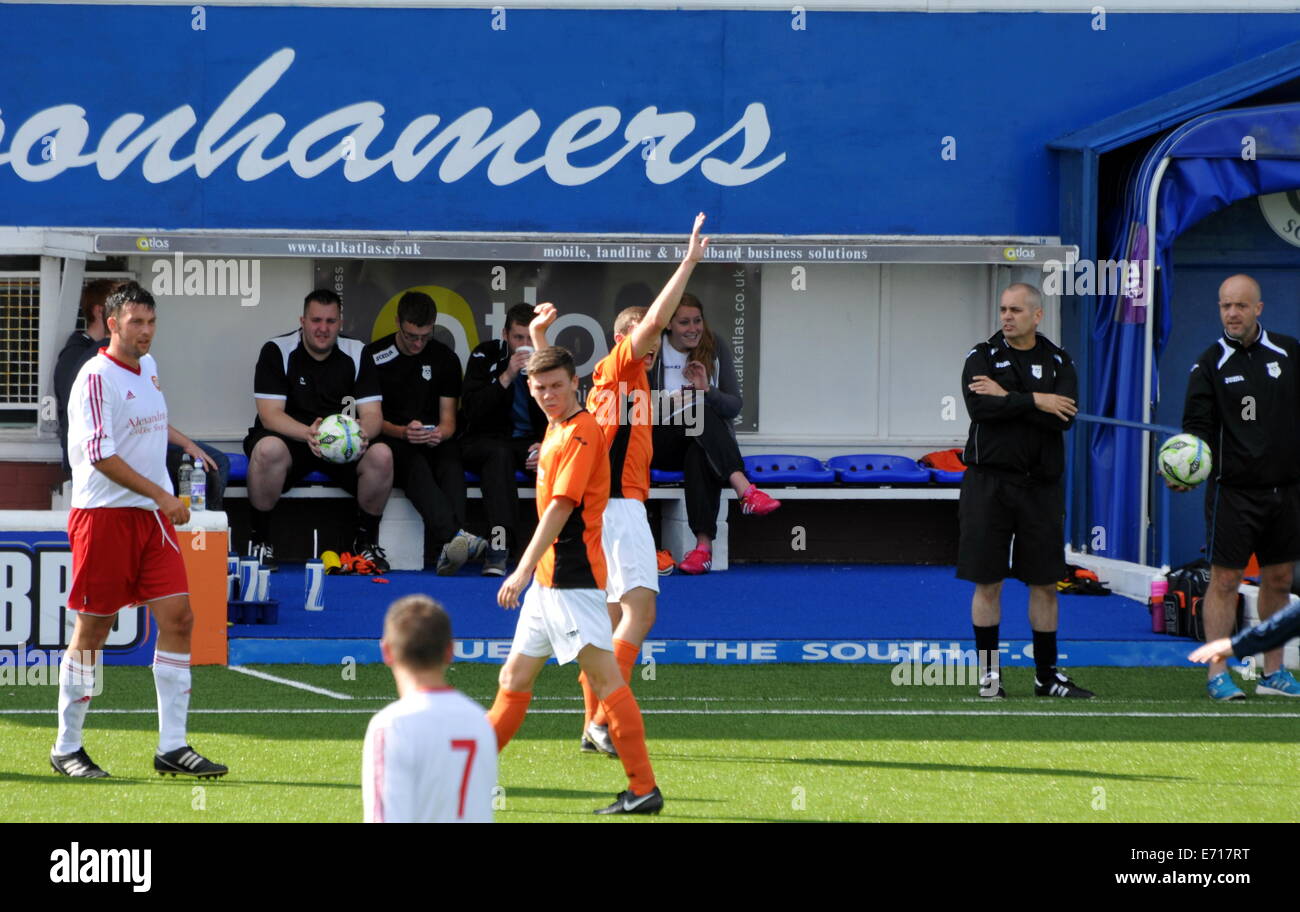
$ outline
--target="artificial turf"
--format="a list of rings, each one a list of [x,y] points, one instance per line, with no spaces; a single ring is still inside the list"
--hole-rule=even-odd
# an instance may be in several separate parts
[[[1261,696],[1231,705],[1214,704],[1204,696],[1204,672],[1194,669],[1072,668],[1072,677],[1101,696],[1091,701],[1034,698],[1031,669],[1005,669],[1006,702],[979,701],[972,686],[895,686],[889,665],[656,666],[651,681],[639,676],[632,682],[645,715],[652,761],[667,802],[661,821],[1294,821],[1300,804],[1300,768],[1293,762],[1300,735],[1300,700]],[[109,667],[86,724],[86,748],[113,778],[91,782],[58,777],[47,766],[56,721],[54,685],[0,686],[0,821],[357,821],[361,818],[360,749],[367,720],[394,695],[391,675],[383,665],[325,667],[273,665],[254,669],[331,692],[314,693],[217,667],[195,668],[190,735],[192,746],[233,770],[224,780],[200,782],[156,776],[150,763],[157,736],[152,677],[147,667]],[[582,704],[573,669],[550,666],[540,676],[530,716],[500,759],[498,822],[601,820],[590,813],[626,786],[618,761],[578,751]],[[495,666],[464,664],[452,668],[451,683],[487,706],[495,690]]]

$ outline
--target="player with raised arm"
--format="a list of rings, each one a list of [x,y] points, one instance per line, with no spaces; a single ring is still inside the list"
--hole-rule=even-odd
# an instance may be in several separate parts
[[[452,661],[453,643],[450,619],[441,605],[425,595],[410,595],[393,602],[386,613],[381,649],[384,662],[392,671],[400,699],[374,715],[367,729],[363,753],[362,777],[364,822],[490,823],[493,818],[492,800],[496,779],[496,736],[484,716],[482,707],[447,684],[446,671]]]
[[[155,300],[134,281],[116,287],[104,306],[110,344],[82,367],[70,391],[68,449],[73,478],[72,506],[67,523],[73,566],[68,608],[77,614],[72,638],[60,666],[57,737],[50,759],[54,771],[70,777],[103,778],[109,775],[92,761],[83,747],[82,729],[92,695],[96,692],[94,657],[103,647],[121,608],[146,603],[158,627],[153,669],[159,712],[160,737],[153,764],[158,773],[209,778],[227,774],[227,767],[204,758],[187,745],[186,726],[191,689],[190,646],[193,622],[186,571],[174,525],[189,522],[189,509],[173,494],[166,468],[168,416],[155,361],[149,353],[156,327]]]
[[[503,608],[517,608],[521,594],[528,586],[512,646],[499,677],[499,689],[488,717],[496,733],[499,749],[504,749],[523,721],[531,698],[534,681],[552,654],[561,665],[576,659],[609,717],[610,733],[628,777],[628,786],[610,806],[595,811],[599,814],[658,813],[664,805],[647,753],[643,719],[631,690],[622,679],[613,651],[612,629],[605,605],[606,565],[602,547],[602,518],[610,491],[609,460],[601,428],[577,400],[578,381],[572,355],[564,348],[550,347],[534,352],[527,365],[530,392],[549,420],[539,457],[536,494],[539,523],[515,571],[504,580],[496,598]]]
[[[692,273],[706,251],[709,239],[700,235],[706,214],[697,214],[685,257],[649,308],[629,307],[615,316],[613,350],[596,365],[586,406],[601,428],[609,450],[610,478],[609,500],[603,515],[603,546],[608,572],[606,591],[607,610],[614,628],[614,651],[623,680],[629,683],[639,652],[655,620],[659,573],[654,543],[644,504],[649,495],[654,411],[647,372],[653,364],[663,332],[673,318]],[[584,691],[584,720],[581,750],[618,756],[608,728],[608,719],[585,673],[579,677]],[[555,306],[543,303],[529,329],[536,349],[546,347],[545,330],[557,319]]]

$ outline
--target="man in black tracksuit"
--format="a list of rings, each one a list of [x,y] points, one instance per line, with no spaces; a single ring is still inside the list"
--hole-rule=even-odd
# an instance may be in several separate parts
[[[959,507],[960,536],[957,576],[975,583],[972,618],[981,675],[979,696],[992,699],[1005,697],[998,660],[1001,586],[1006,576],[1014,576],[1028,585],[1037,696],[1087,698],[1094,696],[1056,669],[1058,612],[1056,583],[1064,576],[1064,507],[1060,479],[1065,469],[1063,433],[1071,427],[1076,410],[1078,377],[1069,354],[1035,332],[1042,318],[1041,294],[1034,287],[1017,282],[1002,292],[999,311],[1002,331],[968,352],[961,382],[971,425],[964,458],[968,468],[963,479]]]
[[[1231,635],[1235,621],[1237,591],[1252,553],[1258,556],[1261,572],[1258,612],[1264,621],[1288,604],[1293,562],[1300,558],[1300,343],[1290,337],[1266,332],[1257,319],[1264,308],[1258,283],[1247,275],[1234,275],[1225,280],[1219,288],[1219,311],[1225,334],[1196,361],[1189,378],[1182,428],[1210,445],[1213,470],[1205,495],[1211,580],[1204,602],[1206,639],[1211,642]],[[1263,677],[1257,687],[1257,694],[1300,697],[1300,683],[1283,667],[1281,646],[1266,653]],[[1222,660],[1214,660],[1209,667],[1208,695],[1217,700],[1243,700],[1246,694],[1233,683]]]
[[[535,472],[541,441],[546,432],[547,418],[529,394],[524,368],[532,351],[528,328],[535,313],[532,306],[522,302],[508,309],[502,339],[483,342],[470,354],[461,395],[464,433],[459,442],[464,468],[480,475],[484,507],[490,528],[488,553],[483,566],[484,575],[505,575],[510,540],[514,540],[518,509],[516,470]]]
[[[382,432],[392,454],[394,486],[401,487],[424,521],[426,542],[440,549],[435,571],[442,576],[455,575],[467,560],[481,558],[488,544],[463,529],[466,507],[466,484],[458,446],[452,441],[456,428],[456,409],[462,383],[460,362],[452,350],[433,338],[438,313],[435,301],[422,291],[408,291],[400,298],[397,309],[398,331],[365,345],[361,360],[377,374],[382,394]]]

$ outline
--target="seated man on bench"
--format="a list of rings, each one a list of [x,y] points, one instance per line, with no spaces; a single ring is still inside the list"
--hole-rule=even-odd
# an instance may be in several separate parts
[[[256,367],[253,386],[258,415],[242,445],[248,458],[247,485],[252,525],[252,542],[264,565],[276,569],[271,534],[271,513],[282,494],[314,471],[320,471],[357,498],[358,509],[352,554],[370,563],[374,572],[385,573],[390,567],[378,542],[379,525],[392,488],[393,460],[388,445],[376,442],[381,432],[382,410],[380,383],[372,363],[368,368],[362,358],[363,345],[359,340],[340,336],[342,309],[340,297],[329,289],[317,289],[306,296],[299,330],[277,336],[263,345]],[[359,461],[342,465],[322,459],[316,433],[323,417],[343,412],[346,399],[354,400],[363,435],[363,451]]]

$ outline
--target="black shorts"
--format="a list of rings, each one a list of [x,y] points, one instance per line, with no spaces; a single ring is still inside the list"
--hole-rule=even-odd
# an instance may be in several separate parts
[[[291,466],[285,477],[282,493],[290,490],[311,473],[318,471],[328,476],[333,483],[354,496],[357,492],[357,463],[336,464],[315,456],[306,442],[291,439],[270,430],[255,427],[250,429],[243,442],[244,453],[250,460],[256,443],[265,437],[277,437],[288,447],[291,458]]]
[[[1273,488],[1243,488],[1211,484],[1207,487],[1205,504],[1208,541],[1207,550],[1212,564],[1231,569],[1245,569],[1253,552],[1262,567],[1300,560],[1300,484]]]
[[[959,504],[959,544],[957,577],[977,583],[995,583],[1012,576],[1030,585],[1047,585],[1061,580],[1065,573],[1064,544],[1064,507],[1062,487],[1059,482],[1046,484],[998,474],[972,467],[964,473]]]

